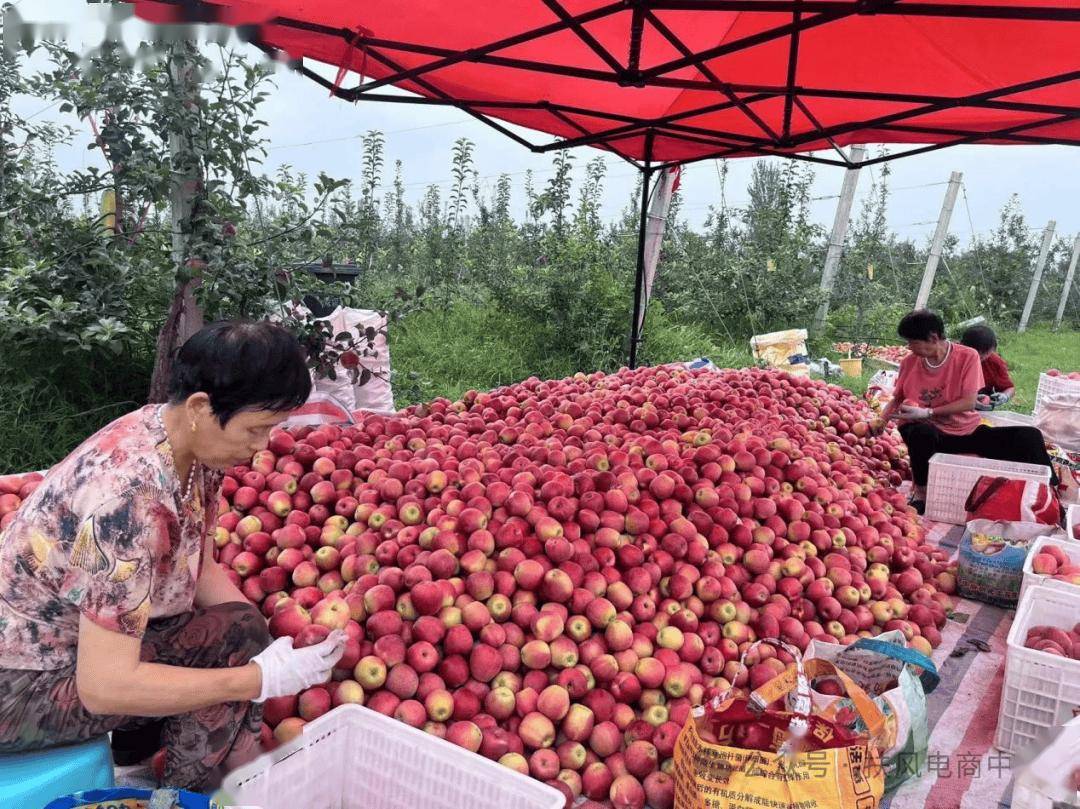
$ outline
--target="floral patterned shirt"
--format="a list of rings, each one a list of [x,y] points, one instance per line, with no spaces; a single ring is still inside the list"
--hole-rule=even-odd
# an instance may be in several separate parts
[[[92,436],[52,470],[18,511],[15,519],[0,536],[0,668],[42,670],[62,668],[75,662],[80,614],[111,631],[141,639],[149,619],[176,615],[192,609],[205,538],[217,512],[221,475],[199,466],[191,491],[183,501],[170,450],[153,405],[123,416]]]

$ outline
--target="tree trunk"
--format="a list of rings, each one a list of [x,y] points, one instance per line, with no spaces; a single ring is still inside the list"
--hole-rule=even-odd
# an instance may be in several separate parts
[[[148,399],[149,403],[163,403],[167,401],[169,383],[172,373],[173,362],[177,352],[187,339],[202,328],[203,324],[202,314],[194,298],[194,291],[200,282],[198,278],[185,283],[177,288],[174,294],[167,318],[158,336],[156,348],[155,362]]]
[[[148,399],[152,403],[166,402],[175,354],[185,341],[203,326],[203,316],[193,293],[201,282],[200,277],[190,278],[188,273],[201,271],[203,264],[190,257],[190,243],[194,202],[200,183],[199,163],[193,154],[190,132],[176,131],[169,134],[170,157],[172,166],[172,186],[170,194],[170,219],[172,238],[172,257],[178,276],[191,279],[179,283],[173,295],[168,315],[158,336],[154,367]],[[188,53],[177,58],[177,50],[190,49],[190,43],[179,43],[174,47],[171,67],[173,90],[185,105],[191,104],[199,91]]]

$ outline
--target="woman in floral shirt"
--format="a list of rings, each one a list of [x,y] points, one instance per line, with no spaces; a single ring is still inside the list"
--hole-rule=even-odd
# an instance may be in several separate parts
[[[162,738],[166,750],[165,783],[200,790],[215,787],[224,770],[249,760],[256,752],[262,701],[326,680],[342,649],[339,636],[307,649],[293,650],[289,638],[271,644],[265,620],[213,561],[211,540],[219,499],[222,470],[246,462],[267,444],[270,430],[310,395],[310,380],[298,342],[285,329],[267,323],[221,323],[206,327],[183,346],[176,360],[168,405],[144,407],[109,424],[52,469],[0,538],[0,754],[87,740],[113,729],[135,727],[153,717],[166,717]]]

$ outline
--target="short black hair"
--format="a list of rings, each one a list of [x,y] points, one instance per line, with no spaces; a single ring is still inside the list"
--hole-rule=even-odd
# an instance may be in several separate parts
[[[932,334],[936,334],[940,337],[945,337],[945,327],[942,318],[937,314],[929,310],[923,309],[911,311],[903,317],[899,323],[897,329],[899,336],[907,340],[928,340]]]
[[[990,327],[983,325],[977,325],[969,328],[964,332],[961,338],[961,343],[966,346],[973,348],[981,354],[996,350],[997,346],[997,341],[995,333]]]
[[[296,409],[308,400],[312,385],[304,353],[296,337],[285,328],[267,321],[249,321],[235,320],[214,323],[206,326],[186,341],[174,360],[169,389],[170,402],[177,405],[199,391],[207,394],[214,413],[222,427],[237,413],[254,410],[285,412]]]

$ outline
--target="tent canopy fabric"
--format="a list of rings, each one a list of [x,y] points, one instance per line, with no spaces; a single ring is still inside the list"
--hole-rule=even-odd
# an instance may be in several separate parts
[[[249,39],[268,52],[294,61],[303,72],[345,99],[456,105],[537,152],[590,144],[638,164],[664,165],[714,158],[778,154],[845,166],[844,145],[887,142],[928,145],[864,161],[871,162],[964,143],[1030,144],[1049,143],[1080,144],[1080,0],[946,0],[542,0],[376,0],[135,0],[138,15],[157,24],[195,20],[240,26]],[[553,142],[536,142],[503,126],[504,121],[556,136]],[[309,59],[338,68],[334,82],[304,64]]]

